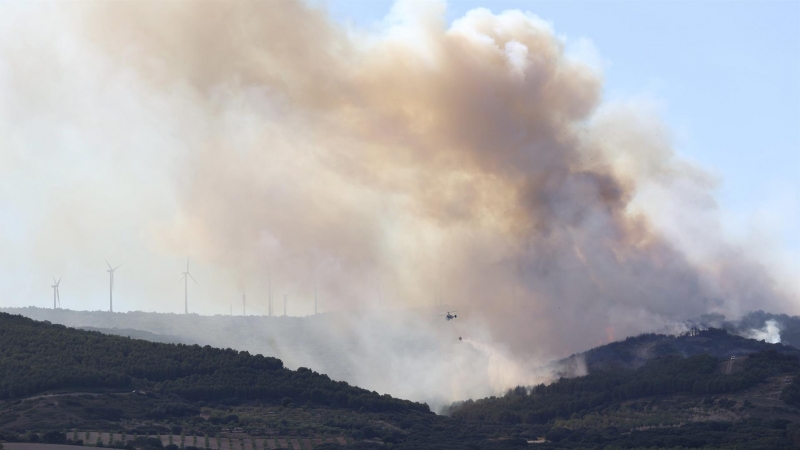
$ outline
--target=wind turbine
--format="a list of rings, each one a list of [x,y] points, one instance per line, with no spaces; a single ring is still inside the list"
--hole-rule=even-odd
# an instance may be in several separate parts
[[[190,273],[189,270],[189,259],[187,256],[187,265],[186,272],[183,273],[183,277],[180,278],[185,281],[185,314],[188,314],[188,278],[191,278],[195,283],[199,285],[199,284],[193,277]]]
[[[110,275],[110,307],[109,312],[113,312],[113,289],[114,271],[118,269],[121,265],[117,266],[116,268],[112,268],[112,267],[108,261],[106,260],[109,270],[107,271]]]
[[[271,317],[273,314],[272,293],[271,290],[271,274],[268,274],[268,315]]]
[[[286,310],[287,300],[287,295],[289,294],[284,294],[284,314],[283,314],[285,318],[286,314]]]
[[[58,289],[60,282],[61,278],[59,278],[57,282],[54,276],[53,278],[55,284],[51,286],[54,290],[54,309],[57,309],[56,302],[58,302],[58,307],[60,307],[60,298]]]

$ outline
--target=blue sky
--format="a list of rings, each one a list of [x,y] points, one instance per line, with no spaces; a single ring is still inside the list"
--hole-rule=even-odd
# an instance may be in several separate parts
[[[519,1],[515,0],[485,1],[449,1],[447,9],[448,22],[480,6],[498,12],[509,9],[528,11],[552,23],[557,34],[566,38],[568,43],[584,38],[591,41],[604,62],[605,98],[613,101],[632,97],[652,100],[659,106],[660,114],[675,134],[676,151],[683,157],[697,163],[720,180],[717,196],[727,231],[740,238],[755,232],[779,234],[778,244],[791,255],[794,265],[800,264],[800,1]],[[322,0],[335,20],[367,28],[379,21],[390,9],[394,2],[382,0]]]

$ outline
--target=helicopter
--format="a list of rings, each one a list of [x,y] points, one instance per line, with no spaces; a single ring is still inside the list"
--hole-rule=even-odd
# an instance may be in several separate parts
[[[453,314],[449,311],[445,314],[440,314],[439,316],[447,317],[446,318],[446,320],[449,321],[453,320],[453,319],[457,318],[457,315]],[[458,311],[454,311],[452,312],[456,312]]]
[[[458,331],[455,326],[451,321],[457,318],[457,314],[452,314],[458,311],[456,310],[452,311],[449,311],[448,310],[446,314],[440,314],[437,316],[441,317],[445,317],[446,321],[450,322],[454,330],[454,331],[458,332]],[[462,337],[460,336],[458,337],[459,341],[462,341]]]

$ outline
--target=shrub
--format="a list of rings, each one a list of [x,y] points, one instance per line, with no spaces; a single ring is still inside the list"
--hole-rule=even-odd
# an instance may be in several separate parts
[[[63,444],[67,442],[66,434],[56,431],[49,431],[42,436],[42,441],[46,443],[53,444]]]

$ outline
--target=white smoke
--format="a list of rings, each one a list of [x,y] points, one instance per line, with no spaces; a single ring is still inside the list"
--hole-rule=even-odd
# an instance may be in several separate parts
[[[781,329],[779,324],[776,320],[772,319],[765,322],[764,328],[760,329],[752,329],[748,331],[746,337],[775,344],[781,343],[781,337],[780,335]]]

